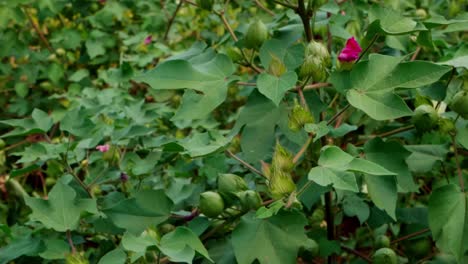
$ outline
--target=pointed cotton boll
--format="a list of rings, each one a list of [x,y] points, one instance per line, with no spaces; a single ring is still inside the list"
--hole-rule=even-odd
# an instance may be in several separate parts
[[[278,142],[276,144],[274,155],[272,161],[272,170],[274,171],[278,171],[291,172],[294,166],[293,159],[293,155]]]
[[[294,102],[294,106],[289,116],[288,126],[291,130],[296,132],[300,130],[307,123],[314,123],[314,119],[310,112],[296,101]]]
[[[276,169],[273,169],[271,177],[269,184],[269,189],[272,195],[272,197],[276,199],[285,197],[291,194],[296,188],[296,186],[291,177],[290,173],[281,171]]]

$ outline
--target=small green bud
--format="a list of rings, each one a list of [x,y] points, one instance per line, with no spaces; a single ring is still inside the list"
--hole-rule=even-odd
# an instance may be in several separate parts
[[[241,192],[238,194],[240,201],[242,207],[244,211],[255,210],[259,208],[262,204],[262,201],[260,196],[258,192],[251,190],[248,190]]]
[[[330,55],[325,45],[320,42],[312,41],[307,45],[307,46],[305,50],[305,57],[307,57],[311,56],[319,58],[324,64],[323,66],[326,67],[330,66],[331,62]]]
[[[109,164],[116,165],[117,165],[120,159],[120,155],[119,151],[116,146],[111,146],[109,150],[108,151],[103,153],[102,159],[105,161],[109,162]]]
[[[287,70],[285,65],[280,59],[273,55],[272,58],[272,60],[268,68],[268,73],[278,77],[284,74]]]
[[[417,130],[422,132],[429,131],[434,128],[437,124],[438,122],[439,116],[435,109],[432,106],[428,105],[419,105],[421,106],[417,107],[412,118],[412,121]]]
[[[300,130],[305,124],[310,123],[314,123],[314,119],[310,112],[301,105],[296,101],[295,100],[294,105],[294,106],[289,116],[289,119],[288,126],[292,131],[296,132]]]
[[[396,264],[398,263],[398,259],[396,254],[392,249],[388,248],[382,248],[378,250],[377,250],[372,257],[372,263],[377,264]]]
[[[174,225],[167,223],[164,224],[159,227],[159,232],[163,235],[171,232],[175,230],[176,227]]]
[[[440,118],[438,121],[438,125],[440,132],[442,132],[444,134],[452,134],[456,132],[456,128],[454,123],[453,120],[446,118]]]
[[[0,139],[0,151],[2,149],[6,146],[6,142],[2,139]]]
[[[217,217],[219,215],[223,212],[224,208],[224,201],[219,193],[211,191],[210,191],[205,192],[200,194],[199,208],[200,212],[208,217],[213,218]]]
[[[427,16],[428,15],[425,9],[419,8],[420,9],[416,9],[415,14],[416,17],[420,19],[425,19]]]
[[[327,73],[325,68],[323,65],[323,61],[318,57],[312,56],[308,56],[304,61],[304,62],[301,67],[299,73],[300,77],[312,77],[313,82],[320,82],[325,80],[326,78]]]
[[[464,90],[455,94],[451,101],[450,106],[451,110],[452,110],[457,113],[462,117],[465,119],[468,119],[468,91]]]
[[[237,62],[242,61],[243,57],[239,48],[230,46],[231,47],[226,48],[226,54],[230,57],[233,62]]]
[[[265,24],[260,20],[257,20],[252,23],[249,26],[245,36],[245,45],[247,48],[254,49],[259,48],[268,37],[268,30]]]
[[[235,194],[239,192],[244,191],[248,189],[247,184],[243,178],[234,174],[220,174],[217,180],[218,190],[221,194],[226,195],[230,195]]]

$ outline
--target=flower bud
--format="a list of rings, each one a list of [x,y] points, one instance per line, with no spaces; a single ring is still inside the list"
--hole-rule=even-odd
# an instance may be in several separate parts
[[[468,91],[464,90],[455,94],[451,101],[450,106],[451,110],[452,110],[457,113],[462,117],[465,119],[468,119]]]
[[[373,256],[372,257],[372,263],[377,264],[397,264],[398,262],[398,258],[396,254],[392,249],[388,248],[382,248],[378,250],[377,250]]]
[[[292,131],[296,132],[300,130],[307,123],[314,123],[314,118],[309,111],[300,105],[297,101],[294,101],[294,106],[289,116],[288,126]]]
[[[436,126],[438,122],[439,116],[435,109],[432,106],[428,105],[422,105],[418,107],[417,107],[412,118],[412,121],[417,130],[423,132],[428,131],[432,129]]]
[[[444,134],[453,134],[456,132],[456,128],[454,123],[451,119],[445,118],[440,118],[438,121],[438,123],[439,131]]]
[[[268,68],[268,73],[269,73],[277,77],[278,77],[284,74],[287,70],[285,65],[280,59],[273,55],[272,58],[272,60]]]
[[[351,63],[351,64],[355,62],[359,57],[359,55],[362,50],[362,49],[359,44],[355,39],[354,37],[348,39],[344,48],[340,53],[338,57],[338,60],[343,64],[342,67],[346,69],[347,64]]]
[[[255,210],[259,208],[262,204],[262,201],[260,195],[255,191],[251,190],[248,190],[241,192],[238,194],[240,201],[242,207],[244,211]]]
[[[105,161],[112,165],[117,165],[120,159],[120,155],[119,151],[115,146],[111,146],[108,151],[104,152],[102,158]]]
[[[272,195],[272,197],[276,199],[285,197],[291,194],[296,188],[296,186],[291,177],[290,173],[274,169],[273,168],[271,178],[269,182],[269,189]]]
[[[211,191],[208,191],[201,194],[200,195],[199,208],[200,212],[208,217],[213,218],[217,217],[219,215],[223,212],[224,208],[224,201],[219,193]]]
[[[323,65],[323,61],[318,57],[312,56],[308,56],[304,61],[304,62],[301,67],[299,73],[300,77],[304,78],[311,77],[314,82],[320,82],[325,80],[326,78],[326,70],[324,66]]]
[[[379,249],[382,248],[389,247],[390,245],[390,240],[388,236],[384,235],[380,235],[374,240],[375,248]]]
[[[287,172],[287,173],[291,172],[294,166],[293,159],[293,155],[286,150],[278,141],[275,148],[275,150],[274,155],[272,161],[272,171],[278,171]]]
[[[325,63],[323,66],[327,67],[331,65],[330,55],[327,48],[326,47],[323,43],[314,41],[311,41],[307,46],[305,52],[305,56],[306,58],[310,56],[317,57]]]
[[[266,26],[262,21],[258,20],[257,20],[252,23],[249,26],[245,36],[245,47],[252,49],[254,49],[259,48],[268,37],[268,30]]]
[[[0,139],[0,150],[3,149],[6,145],[5,141],[2,139]]]
[[[223,194],[234,194],[238,192],[244,191],[248,189],[247,184],[243,178],[234,174],[219,174],[217,183],[219,192]]]
[[[243,57],[239,48],[235,47],[227,47],[226,50],[226,54],[230,57],[233,62],[238,62],[242,60],[243,58]]]

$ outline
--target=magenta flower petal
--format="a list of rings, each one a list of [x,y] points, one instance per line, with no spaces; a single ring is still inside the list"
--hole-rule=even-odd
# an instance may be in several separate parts
[[[339,60],[342,61],[349,62],[357,60],[362,49],[355,39],[356,38],[352,37],[347,40],[345,47],[340,53],[338,57]]]
[[[144,41],[145,46],[146,45],[149,45],[152,41],[152,35],[150,35],[146,37]]]
[[[106,145],[98,145],[96,148],[98,151],[103,152],[103,153],[108,151],[110,147],[109,144],[104,144]]]

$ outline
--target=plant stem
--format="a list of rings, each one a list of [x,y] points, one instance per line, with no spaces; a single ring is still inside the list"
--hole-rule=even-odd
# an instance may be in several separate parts
[[[312,84],[304,86],[304,87],[303,91],[312,90],[326,87],[330,87],[333,85],[330,83],[314,83],[316,84]]]
[[[422,47],[418,46],[411,58],[410,61],[414,61],[417,57],[419,54],[421,50],[421,48]]]
[[[248,163],[237,156],[229,150],[226,150],[226,153],[233,158],[239,162],[244,166],[253,172],[265,178],[266,178],[261,172]]]
[[[71,235],[71,231],[69,230],[67,230],[66,233],[67,239],[72,252],[72,254],[76,254],[76,249],[73,243]]]
[[[360,55],[358,59],[356,60],[355,64],[357,64],[366,53],[371,47],[378,38],[379,36],[379,34],[375,34],[372,39],[368,46],[366,48]]]
[[[464,181],[460,164],[458,152],[457,145],[456,141],[455,136],[452,135],[452,139],[454,151],[454,155],[457,168],[457,173],[461,190],[463,192],[465,191],[464,182]]]
[[[298,5],[296,9],[297,14],[299,15],[303,24],[305,33],[306,35],[307,42],[309,42],[312,40],[313,40],[312,30],[310,24],[310,18],[311,18],[306,9],[305,6],[304,0],[298,0]]]
[[[294,164],[298,162],[298,161],[302,156],[305,152],[312,141],[314,134],[310,133],[308,138],[307,140],[296,155],[294,156],[293,161]]]
[[[341,245],[341,248],[345,251],[349,252],[355,255],[360,257],[366,261],[366,262],[371,263],[372,263],[372,261],[369,257],[362,253],[356,250],[343,245]]]
[[[256,5],[261,9],[266,12],[270,15],[273,16],[275,15],[274,12],[273,12],[265,7],[259,0],[255,0]]]
[[[178,4],[173,14],[169,20],[168,23],[168,25],[164,34],[163,40],[167,40],[169,32],[177,15],[178,12],[185,1],[183,0],[181,0]]]
[[[33,27],[36,32],[39,36],[40,39],[46,47],[50,52],[50,53],[54,53],[54,49],[53,49],[45,36],[38,26],[34,21],[31,15],[28,11],[26,7],[23,7],[21,8],[23,12],[27,17],[30,23]]]
[[[396,239],[392,241],[391,240],[391,244],[394,244],[407,239],[412,238],[425,233],[431,230],[428,228],[426,228],[421,230],[407,235]]]
[[[341,115],[350,107],[350,104],[347,104],[344,108],[334,115],[327,123],[327,125],[330,125],[331,124]]]
[[[228,31],[235,42],[238,42],[238,39],[235,33],[232,28],[229,24],[224,14],[225,12],[224,8],[223,10],[219,12],[217,11],[212,11],[220,17],[225,27]]]

